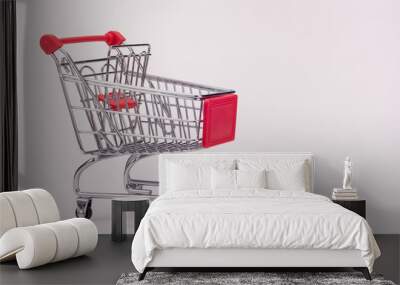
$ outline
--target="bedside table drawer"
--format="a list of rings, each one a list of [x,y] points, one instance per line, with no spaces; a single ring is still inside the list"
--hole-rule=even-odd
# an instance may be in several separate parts
[[[340,205],[345,208],[354,212],[366,219],[366,200],[331,200],[335,203]]]

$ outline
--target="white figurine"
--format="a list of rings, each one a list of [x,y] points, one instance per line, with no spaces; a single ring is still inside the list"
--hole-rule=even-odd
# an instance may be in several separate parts
[[[352,188],[351,183],[352,185],[352,164],[351,159],[348,155],[344,163],[344,172],[343,185],[343,189],[351,190]]]

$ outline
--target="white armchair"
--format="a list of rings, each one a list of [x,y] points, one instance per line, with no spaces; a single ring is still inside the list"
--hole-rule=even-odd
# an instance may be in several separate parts
[[[61,221],[58,208],[51,194],[45,190],[41,189],[31,189],[29,190],[0,193],[0,262],[16,258],[18,265],[20,269],[26,269],[82,255],[94,250],[97,244],[98,234],[96,226],[89,220],[81,218],[77,218]]]

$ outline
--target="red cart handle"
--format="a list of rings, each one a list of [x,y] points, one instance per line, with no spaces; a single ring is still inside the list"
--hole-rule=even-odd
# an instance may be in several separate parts
[[[125,37],[120,33],[116,31],[111,31],[103,35],[82,36],[76,37],[62,38],[58,38],[57,36],[50,34],[43,35],[40,40],[40,45],[45,54],[52,54],[60,48],[65,44],[81,43],[86,42],[97,42],[102,41],[108,44],[109,46],[122,44],[125,40]]]

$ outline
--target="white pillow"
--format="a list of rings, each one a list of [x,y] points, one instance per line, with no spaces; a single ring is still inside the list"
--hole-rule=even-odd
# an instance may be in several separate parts
[[[214,190],[228,190],[237,190],[243,188],[267,188],[267,172],[265,169],[261,170],[237,170],[223,169],[219,169],[211,168],[211,188]]]
[[[166,185],[165,190],[169,192],[170,191],[201,190],[212,190],[211,179],[211,168],[220,169],[231,169],[235,168],[236,161],[232,160],[227,160],[197,159],[193,160],[187,159],[177,159],[175,160],[171,160],[166,164],[167,170]]]
[[[210,189],[210,167],[199,166],[195,166],[191,165],[190,167],[186,165],[174,163],[169,163],[168,174],[168,191],[182,191],[194,189]]]
[[[235,190],[236,188],[236,170],[226,169],[221,169],[211,168],[211,189],[214,190],[224,189]]]
[[[293,159],[243,159],[238,161],[238,168],[241,170],[257,170],[267,169],[267,188],[274,190],[308,191],[311,191],[310,183],[307,178],[307,165],[308,161]]]
[[[306,191],[306,185],[304,169],[304,163],[300,163],[302,164],[297,164],[292,167],[282,168],[276,168],[271,170],[267,172],[268,187],[269,189],[278,190],[305,191]]]
[[[264,168],[263,170],[236,170],[236,177],[237,187],[238,189],[243,188],[267,188],[267,172]]]

